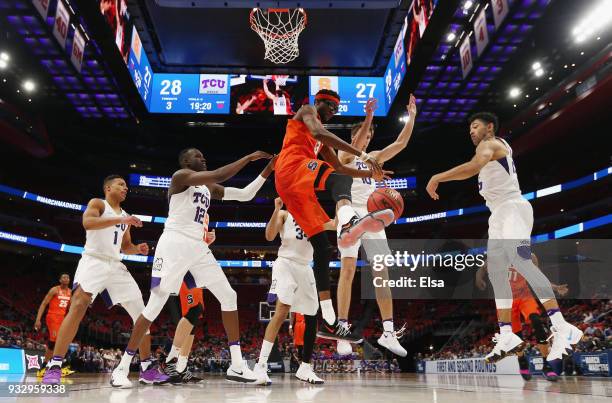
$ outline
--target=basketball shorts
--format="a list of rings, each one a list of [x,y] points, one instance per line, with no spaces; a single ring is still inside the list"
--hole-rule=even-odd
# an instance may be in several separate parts
[[[387,239],[385,230],[380,230],[382,231],[371,233],[366,233],[359,239],[355,245],[345,248],[338,247],[341,258],[349,257],[350,258],[357,258],[359,250],[362,244],[362,239],[365,240],[364,245],[365,252],[368,259],[372,260],[374,255],[381,254],[391,254],[391,252],[386,241]],[[355,211],[360,218],[368,214],[367,206],[358,206],[352,205]],[[366,240],[374,240],[374,242],[369,242]]]
[[[297,346],[302,346],[304,345],[304,341],[305,323],[303,322],[296,322],[294,326],[294,345]]]
[[[62,322],[64,318],[64,315],[46,315],[46,324],[49,334],[49,341],[55,342]]]
[[[283,257],[279,257],[273,262],[272,277],[272,282],[267,301],[272,302],[278,298],[282,304],[291,305],[291,312],[297,312],[307,315],[315,315],[319,309],[318,297],[313,270],[309,265],[301,263]]]
[[[275,181],[276,189],[287,209],[309,238],[325,230],[324,226],[330,219],[318,200],[315,192],[325,190],[324,186],[327,178],[334,170],[328,163],[321,160],[306,158],[290,164],[286,164],[275,170]],[[326,166],[325,170],[320,172],[323,166]]]
[[[489,226],[488,235],[489,239],[488,244],[488,253],[501,253],[506,252],[511,258],[516,252],[518,247],[525,245],[529,249],[531,235],[533,224],[533,210],[531,204],[526,200],[521,198],[507,200],[491,208],[491,214],[488,221]],[[530,252],[525,254],[530,256]]]
[[[142,300],[142,294],[136,282],[122,262],[112,259],[108,259],[96,256],[83,254],[79,261],[73,282],[73,292],[79,285],[83,291],[91,294],[95,298],[99,293],[109,307],[118,304],[138,299]]]
[[[203,290],[200,288],[195,288],[189,289],[186,287],[182,286],[180,290],[179,298],[180,296],[181,315],[184,317],[190,309],[199,305],[204,306],[203,295]]]
[[[156,249],[152,268],[151,289],[159,286],[162,291],[172,294],[179,294],[183,280],[189,289],[206,287],[216,296],[217,287],[223,286],[225,291],[225,284],[229,285],[227,278],[206,243],[199,239],[190,238],[179,233],[171,231],[164,231],[159,239]]]
[[[534,314],[540,315],[540,311],[539,306],[535,298],[531,297],[532,298],[518,298],[513,300],[511,314],[512,331],[516,333],[522,330],[522,326],[521,315],[525,321],[530,321],[530,315],[536,313]]]

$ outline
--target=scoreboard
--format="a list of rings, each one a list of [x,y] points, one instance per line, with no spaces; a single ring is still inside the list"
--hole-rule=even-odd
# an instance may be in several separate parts
[[[378,101],[378,107],[375,112],[375,116],[386,116],[387,112],[384,94],[384,85],[382,77],[353,77],[331,76],[311,76],[309,84],[309,93],[310,103],[314,105],[314,99],[317,92],[321,89],[330,89],[337,92],[340,96],[341,100],[337,115],[342,116],[365,116],[364,107],[369,98],[376,98]]]
[[[225,74],[173,74],[159,73],[154,75],[149,110],[152,113],[206,114],[229,114],[230,106],[229,75]]]

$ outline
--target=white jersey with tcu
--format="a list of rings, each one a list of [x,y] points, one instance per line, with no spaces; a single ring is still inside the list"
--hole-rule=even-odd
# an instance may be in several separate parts
[[[208,188],[203,185],[198,186],[190,186],[182,192],[173,194],[170,199],[168,217],[164,227],[164,231],[170,231],[179,233],[193,239],[202,240],[204,235],[205,221],[205,217],[211,201],[211,194]]]
[[[90,230],[86,230],[86,240],[84,248],[84,254],[104,258],[120,261],[121,257],[120,255],[123,236],[128,227],[128,224],[116,224],[116,225],[101,229]],[[125,217],[129,215],[123,209],[118,215],[113,209],[107,201],[103,200],[105,208],[100,217]]]
[[[366,206],[369,197],[376,189],[376,183],[374,179],[370,178],[353,178],[353,182],[351,190],[352,202],[353,206]],[[359,158],[355,157],[351,163],[346,165],[352,168],[359,170],[370,170],[369,166]]]
[[[287,115],[287,101],[286,97],[283,95],[281,96],[277,96],[274,100],[273,104],[274,108],[274,115]]]
[[[504,157],[497,160],[492,160],[485,165],[481,170],[478,176],[478,180],[479,192],[485,200],[487,205],[490,209],[506,200],[522,198],[521,192],[514,162],[512,156],[512,150],[506,141],[500,138],[495,139],[501,141],[508,150],[508,154]]]
[[[308,240],[306,235],[289,212],[287,212],[287,216],[280,232],[281,244],[277,255],[297,262],[303,264],[309,265],[313,258],[313,250],[312,246]]]

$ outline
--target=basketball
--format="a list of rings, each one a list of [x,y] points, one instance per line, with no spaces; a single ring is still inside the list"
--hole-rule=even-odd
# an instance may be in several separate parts
[[[368,212],[371,212],[388,208],[393,210],[396,221],[401,215],[404,208],[404,204],[402,196],[396,190],[389,188],[376,189],[368,198],[367,205]]]

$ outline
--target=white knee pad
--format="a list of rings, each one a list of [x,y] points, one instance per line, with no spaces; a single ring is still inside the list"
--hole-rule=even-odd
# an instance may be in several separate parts
[[[221,307],[222,311],[237,311],[237,294],[226,279],[225,281],[220,281],[212,285],[207,287],[219,302]]]
[[[144,303],[142,299],[137,299],[130,301],[121,303],[121,305],[126,311],[130,316],[134,324],[138,318],[143,312],[145,307]],[[146,335],[150,334],[150,330],[147,330]]]
[[[152,322],[158,317],[165,304],[168,299],[170,294],[161,290],[160,287],[155,287],[151,292],[149,299],[146,306],[142,312],[142,315],[148,320]]]

